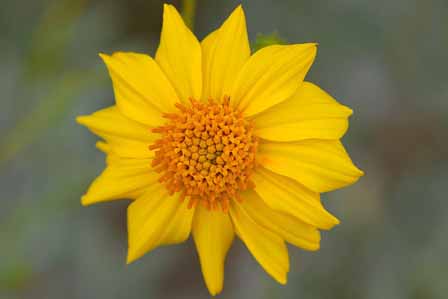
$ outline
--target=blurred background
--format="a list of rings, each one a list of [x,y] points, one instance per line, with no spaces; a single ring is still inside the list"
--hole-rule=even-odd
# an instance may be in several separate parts
[[[250,38],[255,48],[270,40],[279,38],[290,43],[320,42],[317,59],[307,79],[321,86],[341,102],[353,108],[350,130],[343,140],[354,161],[366,174],[356,185],[324,195],[324,205],[343,221],[331,233],[323,232],[322,250],[311,254],[290,246],[291,266],[288,285],[280,286],[264,273],[240,242],[236,240],[227,260],[225,287],[220,298],[322,298],[415,299],[448,298],[448,203],[445,189],[448,179],[448,56],[448,2],[444,0],[335,0],[242,1],[246,14]],[[161,30],[162,1],[138,0],[2,0],[0,10],[0,263],[0,299],[119,298],[209,298],[191,239],[185,244],[157,249],[132,265],[126,266],[126,201],[100,204],[86,208],[80,206],[80,197],[104,166],[104,156],[93,146],[98,139],[74,121],[76,115],[85,114],[113,104],[113,93],[106,70],[98,56],[98,52],[133,51],[154,54]],[[212,1],[198,0],[194,31],[201,38],[220,24],[239,2],[235,1]],[[171,2],[182,10],[182,1]]]

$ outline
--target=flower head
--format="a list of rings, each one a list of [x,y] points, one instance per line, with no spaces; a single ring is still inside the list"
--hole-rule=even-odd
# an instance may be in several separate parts
[[[117,104],[87,116],[80,116],[76,120],[104,139],[96,144],[107,156],[107,166],[82,198],[83,205],[123,198],[134,200],[128,207],[129,263],[158,246],[181,243],[193,235],[206,285],[213,296],[223,288],[225,258],[236,234],[241,239],[258,262],[278,282],[286,284],[289,260],[285,241],[307,250],[318,250],[320,241],[319,229],[329,229],[340,222],[321,205],[319,194],[352,184],[363,174],[352,162],[339,140],[347,130],[351,109],[340,104],[317,86],[303,80],[316,55],[316,43],[267,46],[251,55],[243,10],[239,5],[221,27],[199,42],[185,25],[174,6],[165,5],[161,41],[154,59],[147,55],[131,53],[100,54],[110,72]]]

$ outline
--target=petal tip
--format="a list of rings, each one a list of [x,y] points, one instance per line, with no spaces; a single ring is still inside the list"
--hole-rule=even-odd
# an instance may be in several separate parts
[[[334,223],[335,225],[339,225],[341,223],[339,219],[335,217],[334,218]]]
[[[349,116],[353,115],[353,111],[354,112],[351,108],[347,107],[346,106],[347,112],[347,116]]]
[[[214,297],[215,296],[221,293],[222,289],[222,287],[220,288],[208,288],[210,295]]]
[[[104,61],[105,61],[110,58],[110,55],[100,52],[99,54],[98,52],[98,56]]]
[[[95,145],[96,147],[96,148],[105,153],[109,153],[109,145],[104,141],[97,141]]]
[[[364,176],[365,174],[365,172],[360,169],[359,168],[355,166],[357,171],[358,178]]]
[[[80,115],[82,116],[77,116],[75,119],[78,124],[84,125],[86,124],[86,120],[87,116]]]
[[[331,222],[328,226],[328,227],[324,229],[329,230],[330,230],[334,228],[336,226],[340,224],[340,220],[335,217],[333,217]]]
[[[136,253],[129,248],[128,251],[126,259],[126,264],[129,265],[136,261],[139,257]]]
[[[295,45],[297,48],[298,49],[305,52],[305,53],[310,52],[313,57],[316,55],[317,49],[318,44],[316,43],[310,42],[312,43],[296,44]]]
[[[314,55],[315,55],[315,54],[317,51],[318,43],[310,43],[310,48]]]
[[[171,13],[175,13],[179,14],[175,6],[172,5],[167,3],[164,3],[163,8],[163,13],[165,18],[166,14]]]
[[[234,12],[237,12],[241,14],[244,14],[244,10],[242,4],[240,4],[235,8]]]
[[[284,276],[278,278],[277,281],[282,285],[286,285],[287,283],[287,279],[288,281],[287,277],[287,273],[285,273]]]
[[[340,224],[340,220],[334,216],[332,214],[328,213],[328,217],[325,222],[321,225],[320,229],[328,231],[332,229],[336,226]]]
[[[313,246],[308,249],[311,251],[316,251],[320,250],[321,246],[320,247],[320,242],[317,243]]]
[[[83,121],[85,116],[84,115],[80,115],[75,118],[75,119],[78,124],[83,124]]]
[[[90,198],[86,195],[83,195],[81,198],[81,205],[84,206],[88,206],[94,203],[89,199]]]

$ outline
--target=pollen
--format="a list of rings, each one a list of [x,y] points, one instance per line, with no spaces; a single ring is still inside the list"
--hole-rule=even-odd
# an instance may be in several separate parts
[[[181,201],[188,199],[188,207],[191,208],[198,204],[202,204],[209,210],[220,210],[228,212],[230,200],[241,200],[237,193],[241,191],[255,187],[250,178],[255,164],[255,157],[259,141],[253,132],[253,123],[243,118],[242,112],[232,109],[229,103],[229,97],[224,97],[223,103],[215,103],[211,100],[207,103],[200,102],[190,98],[190,104],[176,104],[177,113],[163,114],[168,122],[164,125],[151,130],[162,137],[148,148],[155,151],[155,157],[152,162],[152,167],[161,174],[159,181],[165,185],[170,195],[179,192]]]

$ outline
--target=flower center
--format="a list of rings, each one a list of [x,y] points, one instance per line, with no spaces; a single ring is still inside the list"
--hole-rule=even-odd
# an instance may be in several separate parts
[[[188,208],[191,208],[199,203],[203,204],[206,208],[216,210],[221,208],[224,213],[228,211],[230,199],[241,200],[237,192],[255,187],[250,177],[255,164],[255,156],[258,144],[257,138],[253,133],[253,124],[244,119],[241,112],[233,110],[229,104],[229,97],[225,97],[223,103],[203,103],[190,99],[190,105],[176,104],[179,112],[166,114],[163,116],[169,121],[164,125],[151,130],[162,135],[150,148],[155,151],[155,157],[152,164],[156,171],[162,174],[159,181],[165,185],[171,195],[177,192],[181,192],[180,199],[189,198]]]

